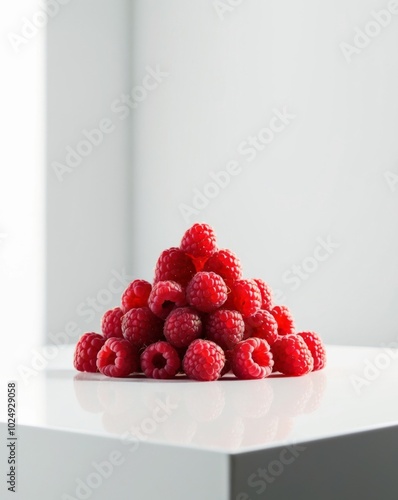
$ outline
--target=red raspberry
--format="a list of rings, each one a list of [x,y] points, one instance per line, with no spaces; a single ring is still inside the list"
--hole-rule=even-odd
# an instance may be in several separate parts
[[[225,359],[225,363],[223,369],[222,369],[220,374],[220,378],[227,374],[231,372],[231,368],[230,355],[231,357],[232,350],[226,350],[224,351]]]
[[[93,332],[82,334],[76,345],[74,353],[74,366],[78,371],[87,372],[97,372],[98,370],[96,365],[97,355],[104,344],[106,339],[103,336]]]
[[[249,336],[254,337],[261,338],[267,341],[270,346],[277,340],[278,336],[278,326],[276,321],[272,314],[265,310],[260,309],[253,315],[246,318],[247,332]]]
[[[163,321],[152,313],[152,311],[147,307],[142,307],[138,308],[133,308],[124,315],[122,321],[122,325],[123,337],[128,341],[140,348],[147,345],[155,342],[161,339],[163,335]]]
[[[203,268],[204,271],[210,272],[210,271],[214,272],[222,277],[226,283],[230,285],[236,281],[242,278],[242,266],[240,261],[238,257],[231,251],[227,249],[223,249],[215,252],[206,262]]]
[[[273,298],[272,295],[272,290],[270,286],[261,279],[254,279],[259,289],[261,294],[262,302],[261,309],[270,310],[272,307]]]
[[[313,368],[313,359],[311,353],[306,344],[303,338],[297,335],[286,335],[279,338],[272,346],[272,352],[274,359],[274,371],[278,371],[289,376],[300,376],[309,373]]]
[[[152,287],[150,283],[144,280],[137,279],[131,282],[126,289],[123,294],[121,298],[121,308],[124,313],[128,311],[133,308],[147,306],[148,302],[148,298],[150,294]]]
[[[254,280],[246,279],[238,280],[232,285],[230,296],[228,298],[228,304],[229,308],[238,310],[244,318],[253,315],[261,306],[261,294],[259,289]]]
[[[220,376],[223,367],[225,363],[225,356],[223,351],[220,346],[210,340],[196,339],[189,346],[183,359],[183,368],[186,375],[191,379],[203,381],[208,381],[217,380]]]
[[[224,350],[230,349],[241,340],[242,340],[245,326],[242,316],[238,311],[220,309],[208,315],[206,322],[206,335],[208,339],[215,342]]]
[[[325,367],[326,361],[326,351],[321,339],[315,332],[307,331],[305,332],[301,332],[297,334],[303,338],[308,348],[309,349],[314,360],[314,364],[313,371],[319,370]]]
[[[176,349],[167,342],[163,341],[159,341],[148,346],[140,356],[141,368],[147,378],[166,379],[174,378],[180,368],[180,359]]]
[[[172,311],[168,316],[164,325],[163,333],[166,338],[173,346],[179,348],[184,347],[188,347],[192,341],[201,336],[202,330],[202,322],[200,316],[193,308],[187,307],[179,308]]]
[[[195,274],[196,270],[195,266],[191,258],[184,252],[178,248],[173,247],[162,252],[156,264],[154,282],[171,280],[181,284],[184,288]]]
[[[214,230],[207,224],[196,223],[185,232],[181,240],[180,249],[189,255],[195,258],[209,258],[216,250],[216,238]]]
[[[240,379],[259,379],[267,377],[271,374],[274,363],[269,344],[265,340],[257,338],[250,338],[235,345],[230,354],[231,368],[236,377]]]
[[[227,298],[227,287],[223,279],[218,275],[213,272],[198,272],[189,283],[186,290],[186,294],[189,304],[195,307],[202,312],[211,312],[223,305]]]
[[[170,280],[165,281],[158,281],[153,287],[148,300],[148,305],[152,312],[164,320],[175,306],[180,307],[186,304],[185,294],[180,284]]]
[[[138,349],[125,339],[109,338],[105,343],[99,352],[97,358],[97,367],[102,374],[111,377],[126,377],[130,374],[139,370],[139,360]]]
[[[121,338],[123,337],[121,325],[122,318],[123,312],[120,307],[116,307],[116,308],[106,311],[102,317],[101,324],[102,333],[107,340],[107,338],[116,337]]]
[[[287,335],[294,334],[295,330],[294,320],[292,315],[288,307],[284,305],[274,307],[270,312],[274,317],[278,325],[278,335]]]

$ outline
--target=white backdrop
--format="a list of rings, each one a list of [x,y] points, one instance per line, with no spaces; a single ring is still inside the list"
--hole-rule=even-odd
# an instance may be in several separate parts
[[[168,75],[156,91],[134,111],[132,132],[134,221],[135,249],[134,274],[148,278],[160,249],[177,244],[185,228],[194,221],[205,221],[215,226],[221,247],[229,247],[239,254],[247,277],[262,277],[278,290],[278,300],[291,306],[300,328],[317,329],[327,342],[377,345],[398,339],[398,245],[397,222],[398,200],[398,56],[398,5],[384,1],[342,0],[333,2],[244,0],[215,2],[138,0],[134,3],[132,28],[133,40],[133,75],[140,75],[145,65],[157,65]],[[225,170],[233,160],[235,176],[219,175],[219,188],[214,182],[214,173]],[[273,117],[282,112],[285,123]]]

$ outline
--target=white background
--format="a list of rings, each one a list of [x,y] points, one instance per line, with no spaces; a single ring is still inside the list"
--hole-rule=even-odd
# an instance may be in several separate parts
[[[1,274],[1,328],[21,347],[57,338],[73,343],[80,331],[98,331],[102,311],[118,304],[119,294],[108,291],[116,272],[151,280],[153,267],[160,250],[178,244],[183,232],[195,219],[215,225],[221,247],[230,247],[241,257],[246,277],[262,277],[278,290],[279,299],[291,307],[300,329],[315,329],[329,343],[381,345],[397,339],[398,265],[397,209],[398,194],[384,177],[387,171],[398,173],[398,98],[397,15],[348,63],[341,49],[341,42],[353,43],[356,27],[364,29],[375,11],[387,8],[387,1],[338,1],[327,4],[315,2],[245,0],[219,16],[212,1],[192,0],[129,0],[107,1],[82,0],[64,5],[48,25],[46,42],[44,28],[17,55],[6,38],[10,31],[19,32],[25,15],[30,20],[39,7],[22,1],[13,12],[4,12],[1,50],[5,77],[1,80],[2,124],[1,211],[0,230],[9,236],[0,242]],[[60,183],[51,165],[64,160],[67,145],[73,147],[83,138],[82,131],[94,129],[102,118],[110,118],[116,129]],[[231,160],[239,162],[240,173],[196,215],[186,222],[179,208],[182,203],[192,206],[193,196],[211,181],[210,172],[222,171]],[[275,111],[285,106],[296,118],[250,162],[236,148],[268,125]],[[141,83],[149,68],[159,67],[169,75],[122,121],[110,104]],[[339,246],[294,288],[284,274],[315,254],[318,238],[329,238]],[[97,308],[87,305],[94,298]]]

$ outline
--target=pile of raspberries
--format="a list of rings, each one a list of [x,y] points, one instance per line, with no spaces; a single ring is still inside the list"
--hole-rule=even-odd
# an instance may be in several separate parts
[[[262,279],[243,279],[241,262],[231,250],[217,248],[214,229],[205,223],[196,223],[183,234],[180,246],[167,249],[161,253],[156,264],[153,283],[139,279],[132,281],[122,295],[120,306],[104,312],[101,323],[102,335],[90,332],[82,335],[75,348],[74,365],[77,370],[85,372],[99,372],[110,377],[125,377],[142,374],[149,378],[170,379],[184,374],[191,379],[201,381],[214,381],[232,372],[238,379],[261,379],[275,372],[288,376],[300,376],[324,367],[326,360],[325,348],[317,333],[310,331],[296,332],[292,315],[286,305],[273,305],[272,290]]]

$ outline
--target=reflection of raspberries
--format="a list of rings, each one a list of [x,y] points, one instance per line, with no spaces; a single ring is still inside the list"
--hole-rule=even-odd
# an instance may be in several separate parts
[[[99,352],[97,358],[97,367],[102,374],[112,377],[126,377],[130,374],[139,370],[139,358],[137,348],[125,339],[109,338],[105,343]]]
[[[123,337],[130,342],[140,348],[141,347],[150,344],[159,340],[162,338],[163,330],[163,321],[158,317],[154,315],[148,307],[133,308],[123,316],[122,325]]]
[[[185,295],[181,286],[181,285],[173,281],[158,281],[153,287],[148,300],[148,305],[152,312],[164,320],[175,306],[179,307],[186,304]]]
[[[274,364],[269,345],[265,340],[256,338],[250,338],[235,345],[230,354],[230,358],[232,370],[236,377],[243,379],[258,379],[266,377],[271,374],[273,365]]]
[[[304,339],[307,346],[310,351],[314,361],[314,365],[313,370],[315,371],[324,368],[326,361],[326,351],[324,346],[319,336],[314,332],[307,331],[309,332],[301,332],[297,334]]]
[[[295,331],[294,319],[288,307],[283,305],[279,306],[275,306],[271,311],[271,313],[274,317],[278,325],[278,335],[286,335],[293,334]]]
[[[123,313],[122,309],[118,307],[107,311],[106,311],[102,317],[101,324],[102,333],[106,339],[112,337],[117,337],[122,338],[122,331],[121,324]]]
[[[203,312],[211,312],[223,305],[227,298],[227,287],[223,279],[218,275],[213,272],[198,272],[195,275],[187,286],[186,293],[187,299],[190,305]]]
[[[254,279],[255,282],[260,290],[262,301],[261,309],[270,310],[272,307],[272,290],[270,286],[261,279]]]
[[[178,248],[173,247],[163,251],[158,259],[156,265],[154,282],[171,280],[176,282],[185,287],[196,272],[195,266],[191,258],[184,252]]]
[[[253,315],[246,318],[246,335],[253,337],[261,338],[267,341],[268,344],[271,345],[275,342],[278,337],[278,326],[276,321],[272,314],[262,308]]]
[[[227,249],[223,249],[215,252],[206,262],[203,269],[205,271],[210,271],[214,272],[222,277],[229,286],[237,280],[242,278],[242,268],[241,263],[238,257],[231,251]]]
[[[174,377],[178,373],[180,366],[180,359],[176,350],[167,342],[163,341],[159,341],[148,346],[142,353],[140,358],[141,368],[146,377],[157,379],[169,379]]]
[[[223,351],[220,346],[209,340],[197,339],[191,343],[186,352],[183,361],[183,367],[184,371],[188,377],[195,380],[208,381],[215,380],[219,378],[225,362],[225,356]]]
[[[167,318],[164,327],[164,335],[170,344],[177,348],[188,347],[190,343],[201,335],[202,331],[202,322],[198,313],[193,308],[187,307],[179,308],[172,311]]]
[[[74,355],[74,366],[78,371],[87,372],[96,372],[98,371],[96,363],[98,353],[104,344],[106,339],[102,336],[96,333],[84,333],[76,344]]]
[[[254,280],[244,279],[235,281],[232,287],[232,290],[228,298],[228,302],[227,304],[230,309],[236,309],[241,313],[244,318],[253,315],[261,306],[261,294],[259,289]]]
[[[220,309],[208,315],[206,323],[206,335],[208,339],[213,341],[219,345],[224,350],[230,349],[238,342],[242,339],[245,327],[242,315],[237,311]]]
[[[274,371],[278,371],[289,376],[300,376],[309,373],[313,368],[313,359],[311,353],[306,344],[303,338],[297,335],[286,335],[279,338],[272,346],[272,352],[274,359]]]
[[[144,280],[137,279],[130,283],[124,292],[121,298],[121,308],[124,314],[128,311],[133,308],[147,306],[148,300],[152,287],[150,283]]]
[[[217,247],[216,242],[216,237],[213,229],[207,224],[202,224],[196,223],[184,233],[180,246],[183,251],[195,258],[208,258],[214,253]]]

